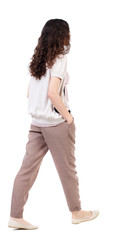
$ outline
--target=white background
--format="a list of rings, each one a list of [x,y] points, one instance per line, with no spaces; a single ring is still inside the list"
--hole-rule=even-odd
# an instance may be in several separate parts
[[[36,0],[18,1],[14,0],[10,1],[5,0],[0,3],[0,64],[1,68],[0,107],[0,134],[1,146],[0,157],[1,161],[0,176],[0,234],[4,236],[4,239],[36,239],[92,239],[106,240],[113,239],[129,239],[128,226],[129,204],[128,190],[129,132],[129,25],[129,1],[102,0],[58,1],[42,1]],[[52,157],[49,152],[44,158],[38,176],[34,184],[29,193],[29,197],[24,209],[24,219],[34,224],[39,224],[39,229],[31,231],[19,231],[8,228],[8,223],[10,212],[11,197],[14,178],[20,167],[25,153],[25,147],[28,140],[28,133],[31,121],[31,117],[27,113],[27,91],[29,80],[28,66],[42,29],[46,21],[52,18],[61,18],[65,20],[69,23],[71,35],[71,48],[70,52],[67,56],[68,60],[68,71],[70,76],[70,80],[68,88],[69,102],[75,120],[76,130],[76,163],[80,187],[80,194],[83,210],[90,210],[97,209],[100,213],[98,217],[91,221],[75,225],[71,223],[71,214],[68,208],[63,191]]]

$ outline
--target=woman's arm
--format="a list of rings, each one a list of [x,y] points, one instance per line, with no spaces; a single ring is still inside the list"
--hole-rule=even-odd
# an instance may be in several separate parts
[[[30,82],[29,82],[27,95],[27,99],[29,96],[29,90]]]
[[[71,123],[73,119],[72,115],[69,113],[62,100],[60,94],[59,96],[58,91],[61,79],[57,77],[54,77],[54,76],[50,78],[50,80],[48,92],[48,96],[51,100],[53,104],[59,112],[68,123]]]

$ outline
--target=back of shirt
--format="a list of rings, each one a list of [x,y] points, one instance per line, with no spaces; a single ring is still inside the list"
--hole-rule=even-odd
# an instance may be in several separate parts
[[[69,99],[68,98],[68,94],[66,85],[69,81],[69,77],[67,71],[67,56],[65,55],[59,55],[61,56],[57,57],[55,62],[52,68],[47,68],[46,75],[41,77],[40,81],[31,76],[29,89],[28,106],[28,114],[30,114],[32,118],[32,124],[38,126],[44,127],[47,126],[51,126],[59,124],[65,120],[60,113],[57,112],[52,102],[48,96],[48,90],[50,79],[53,76],[58,77],[61,79],[58,93],[60,95],[63,102],[66,108],[69,110],[70,108],[68,104]]]

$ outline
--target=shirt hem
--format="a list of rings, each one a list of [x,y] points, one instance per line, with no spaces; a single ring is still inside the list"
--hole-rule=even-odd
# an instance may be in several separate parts
[[[36,120],[33,118],[31,124],[37,126],[42,127],[46,127],[55,126],[60,124],[66,121],[65,119],[62,119],[62,121],[57,122],[53,123],[50,123],[50,125],[47,121],[46,123],[44,122],[40,122]]]

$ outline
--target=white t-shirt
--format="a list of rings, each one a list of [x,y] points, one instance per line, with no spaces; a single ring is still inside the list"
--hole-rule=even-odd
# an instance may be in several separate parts
[[[68,93],[66,85],[69,81],[69,76],[67,70],[67,56],[65,55],[59,55],[61,56],[57,57],[55,62],[52,67],[53,68],[47,68],[46,75],[41,77],[42,78],[38,81],[35,77],[31,76],[29,89],[28,106],[28,114],[30,114],[32,118],[32,124],[37,126],[42,127],[54,126],[59,124],[65,120],[60,113],[56,112],[54,108],[55,107],[52,102],[48,96],[48,89],[49,85],[50,77],[55,76],[61,78],[60,83],[58,94],[60,95],[65,106],[69,111],[71,109],[70,108],[68,104],[69,99],[68,97]]]

